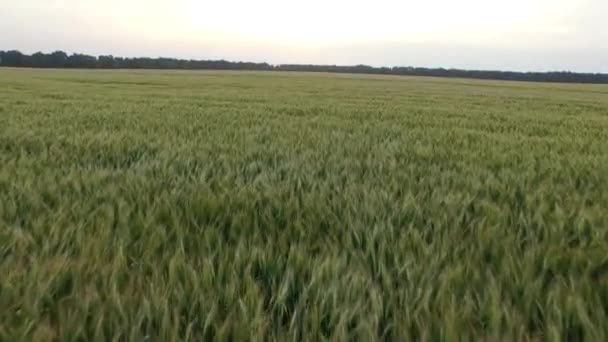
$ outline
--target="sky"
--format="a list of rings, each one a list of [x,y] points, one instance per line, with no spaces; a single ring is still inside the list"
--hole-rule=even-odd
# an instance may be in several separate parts
[[[285,63],[390,66],[408,66],[527,71],[567,70],[581,72],[608,72],[608,6],[608,0],[342,0],[248,0],[219,0],[213,1],[179,0],[0,0],[0,50],[18,49],[24,53],[62,51],[99,55],[165,57],[239,60],[280,64]]]

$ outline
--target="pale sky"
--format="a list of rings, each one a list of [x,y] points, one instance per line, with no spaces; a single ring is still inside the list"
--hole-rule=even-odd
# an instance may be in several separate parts
[[[60,50],[98,55],[136,56],[265,61],[274,64],[286,63],[391,66],[412,66],[530,71],[565,70],[584,72],[608,72],[608,0],[345,0],[262,0],[256,1],[236,0],[199,1],[195,0],[0,0],[0,50],[18,49],[25,53]]]

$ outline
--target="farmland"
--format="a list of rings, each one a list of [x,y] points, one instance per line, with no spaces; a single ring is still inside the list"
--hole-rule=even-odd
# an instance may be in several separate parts
[[[0,69],[0,340],[241,340],[245,339],[344,340],[608,340],[608,86],[479,81],[455,79],[269,72],[108,71]]]

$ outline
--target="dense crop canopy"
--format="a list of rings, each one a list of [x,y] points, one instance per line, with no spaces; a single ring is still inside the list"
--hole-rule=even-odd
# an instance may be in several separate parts
[[[17,70],[0,69],[0,340],[111,339],[145,340],[270,338],[304,340],[359,338],[471,340],[579,339],[608,340],[608,87],[393,77],[257,72],[186,72]]]

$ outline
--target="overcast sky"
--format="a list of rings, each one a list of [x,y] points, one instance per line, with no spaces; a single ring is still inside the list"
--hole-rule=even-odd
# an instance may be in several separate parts
[[[160,56],[185,58],[266,61],[270,63],[361,64],[379,66],[397,66],[455,67],[474,69],[529,70],[568,70],[584,72],[608,72],[608,0],[333,0],[292,1],[288,0],[217,0],[213,1],[171,0],[0,0],[0,50],[17,49],[27,53],[57,50],[123,56]]]

